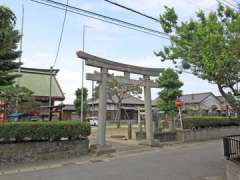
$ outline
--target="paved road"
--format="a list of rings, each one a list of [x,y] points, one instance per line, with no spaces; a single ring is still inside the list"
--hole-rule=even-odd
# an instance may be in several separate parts
[[[222,145],[220,141],[212,141],[210,142],[188,144],[165,147],[160,149],[155,149],[148,151],[141,152],[137,154],[127,154],[113,157],[113,159],[106,159],[103,161],[96,161],[79,165],[73,164],[65,165],[67,166],[52,169],[42,170],[31,172],[25,172],[8,175],[4,175],[0,176],[0,180],[202,180],[206,179],[217,180],[222,180],[224,175],[224,159],[222,153]]]

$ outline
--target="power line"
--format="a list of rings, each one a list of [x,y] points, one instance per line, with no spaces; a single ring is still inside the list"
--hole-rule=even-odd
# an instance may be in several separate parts
[[[226,0],[216,0],[217,2],[226,6],[233,8],[235,11],[235,9],[239,9],[236,5]],[[201,8],[198,4],[193,2],[190,0],[188,0],[188,2],[201,9]],[[207,10],[211,10],[211,8],[204,8]],[[233,2],[235,2],[234,0]]]
[[[141,12],[128,7],[118,3],[108,0],[104,0],[104,1],[114,5],[130,11],[140,15],[148,18],[155,21],[160,22],[160,20],[156,18],[153,17]]]
[[[20,64],[18,68],[18,73],[22,72],[21,71],[22,55],[23,38],[24,32],[24,16],[25,12],[24,8],[24,4],[22,4],[22,12],[21,27],[21,36],[19,49],[21,53],[19,57],[19,62]],[[19,101],[18,100],[18,96],[17,94],[16,103],[16,112],[18,112]],[[19,87],[20,82],[20,78],[17,78],[17,84]]]
[[[59,53],[62,40],[64,30],[65,26],[66,19],[67,13],[67,8],[66,6],[65,11],[62,25],[59,41],[58,43],[56,55],[52,66],[50,68],[50,77],[49,81],[50,79],[49,83],[50,81],[49,88],[49,121],[53,120],[52,119],[52,83],[53,69],[57,61]],[[69,0],[66,1],[66,2],[68,6]]]
[[[199,3],[192,2],[192,0],[187,0],[189,3],[196,7],[205,11],[211,11],[211,9],[212,11],[211,6],[206,8],[201,7]]]
[[[226,6],[233,8],[234,10],[238,10],[239,8],[235,5],[225,0],[216,0],[217,2]]]
[[[169,35],[166,33],[158,31],[153,29],[138,25],[114,18],[100,14],[86,10],[72,6],[57,2],[50,0],[30,0],[33,2],[44,5],[59,9],[64,10],[65,10],[66,6],[68,8],[67,11],[69,12],[83,16],[101,21],[112,24],[122,27],[145,33],[151,35],[167,39],[169,39]]]
[[[238,7],[236,6],[237,5],[226,0],[222,0],[224,3],[228,5],[238,9]]]
[[[147,28],[146,27],[137,25],[129,22],[114,18],[107,16],[101,14],[86,10],[72,6],[67,6],[72,9],[73,9],[89,14],[100,17],[106,19],[113,21],[114,21],[125,24],[130,26],[134,26],[139,28],[142,29],[150,31],[164,35],[167,35],[168,37],[168,34],[163,32],[158,31],[153,29]],[[53,3],[60,6],[66,6],[66,4],[61,3],[51,0],[40,0],[43,1]]]
[[[111,21],[106,20],[92,16],[84,14],[79,12],[74,12],[76,11],[70,10],[68,8],[68,12],[70,12],[74,14],[76,14],[90,18],[104,22],[118,26],[123,27],[129,29],[130,29],[141,32],[147,34],[154,36],[163,38],[168,39],[170,38],[160,35],[159,35],[145,31],[134,28],[127,26],[116,23],[115,23]],[[44,5],[55,8],[61,10],[66,10],[63,8],[59,7],[45,3],[41,2],[39,2],[36,0],[31,0],[31,1]]]
[[[63,20],[61,31],[59,41],[58,43],[57,50],[53,65],[51,66],[54,67],[55,66],[58,58],[59,53],[62,40],[64,30],[65,26],[66,19],[67,15],[67,7],[66,7]],[[67,0],[66,5],[68,5],[69,1],[70,0]]]
[[[122,27],[133,30],[141,32],[147,34],[158,37],[164,38],[169,40],[169,37],[167,37],[153,33],[146,31],[135,28],[120,24],[114,22],[99,18],[89,15],[88,15],[78,12],[68,9],[67,11],[73,13],[73,14],[77,14],[83,16],[97,20],[111,24]],[[45,3],[37,1],[38,0],[30,0],[32,1],[36,3],[37,3],[51,7],[61,10],[65,10],[65,9],[60,7]]]

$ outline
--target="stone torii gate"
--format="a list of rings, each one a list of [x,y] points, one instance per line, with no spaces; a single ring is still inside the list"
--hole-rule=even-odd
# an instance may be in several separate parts
[[[150,80],[151,76],[155,77],[160,75],[158,74],[164,69],[160,68],[148,68],[136,66],[115,62],[98,57],[89,54],[82,51],[78,51],[77,54],[78,57],[85,60],[86,65],[102,69],[100,73],[94,73],[86,75],[86,79],[89,80],[100,82],[99,95],[98,127],[97,132],[97,146],[104,146],[106,137],[106,118],[107,108],[106,110],[107,104],[107,82],[114,80],[118,81],[119,83],[143,86],[144,88],[145,111],[146,133],[147,144],[153,145],[153,132],[152,113],[151,90],[151,88],[156,88],[159,86],[154,81]],[[108,70],[113,70],[117,71],[124,72],[124,76],[115,76],[108,74]],[[142,75],[144,76],[138,80],[130,79],[130,73]]]

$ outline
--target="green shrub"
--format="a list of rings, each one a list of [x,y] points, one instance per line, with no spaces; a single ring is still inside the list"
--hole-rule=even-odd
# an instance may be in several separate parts
[[[91,129],[89,124],[87,123],[82,123],[78,121],[59,121],[55,122],[7,122],[9,123],[0,124],[0,139],[3,141],[9,141],[13,139],[19,142],[20,141],[30,140],[35,141],[42,141],[40,140],[53,141],[59,140],[62,138],[76,139],[80,137],[85,137],[90,135]]]
[[[184,129],[200,128],[217,127],[232,126],[236,126],[240,125],[240,118],[235,118],[212,116],[193,116],[191,117],[186,117],[183,119],[183,123]]]

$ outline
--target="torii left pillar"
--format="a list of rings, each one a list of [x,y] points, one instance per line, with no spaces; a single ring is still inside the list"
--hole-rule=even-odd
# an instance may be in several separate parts
[[[98,120],[97,139],[97,148],[96,155],[100,155],[102,154],[115,152],[115,148],[114,150],[111,145],[106,145],[106,127],[107,101],[107,89],[108,73],[108,69],[106,68],[101,68],[101,77],[99,93],[99,105]]]
[[[145,108],[145,116],[146,132],[146,138],[147,142],[146,142],[147,144],[152,146],[153,144],[153,131],[152,114],[152,110],[151,93],[151,89],[149,85],[150,77],[148,76],[144,76],[145,85],[144,88],[144,92]]]
[[[106,95],[107,87],[107,76],[108,70],[105,68],[101,68],[101,79],[99,93],[99,104],[98,121],[97,138],[97,145],[102,146],[104,146],[106,143],[106,122],[107,104],[107,93]]]

